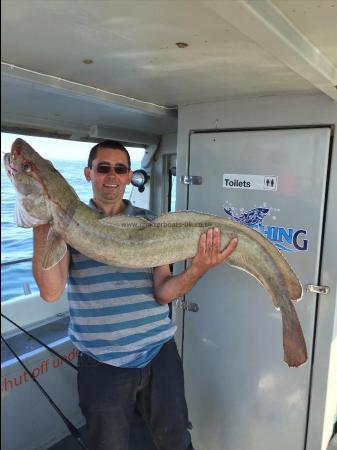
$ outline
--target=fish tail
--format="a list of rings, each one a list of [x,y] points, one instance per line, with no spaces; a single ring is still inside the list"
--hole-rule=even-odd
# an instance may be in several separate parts
[[[292,302],[287,299],[283,299],[282,304],[280,307],[282,315],[283,333],[284,360],[288,365],[290,367],[298,367],[307,361],[307,352],[306,345],[301,326],[295,309]]]

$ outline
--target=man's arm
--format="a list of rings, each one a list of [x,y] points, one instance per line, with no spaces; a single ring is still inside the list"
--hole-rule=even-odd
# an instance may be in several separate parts
[[[46,270],[42,268],[42,263],[44,251],[50,226],[48,225],[41,225],[33,228],[34,245],[33,256],[33,274],[40,291],[40,296],[48,302],[52,302],[56,300],[60,297],[64,290],[68,274],[69,261],[70,257],[68,251],[61,261],[50,269]]]
[[[216,228],[209,230],[200,237],[198,253],[192,260],[190,267],[180,274],[172,276],[168,265],[154,268],[153,279],[154,293],[157,301],[161,304],[167,304],[190,291],[197,281],[211,268],[223,262],[235,249],[237,245],[237,239],[232,239],[226,248],[220,251],[220,230]]]

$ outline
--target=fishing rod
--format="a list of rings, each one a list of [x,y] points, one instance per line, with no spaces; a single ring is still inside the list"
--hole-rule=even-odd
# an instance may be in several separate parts
[[[5,338],[1,334],[1,339],[16,358],[20,364],[28,374],[32,380],[37,386],[49,402],[59,415],[72,435],[79,445],[83,450],[90,450],[83,441],[81,435],[79,431],[67,418],[45,390],[41,385],[36,379],[27,367],[16,353],[9,344]]]
[[[17,324],[12,320],[2,313],[1,312],[1,317],[5,318],[7,320],[11,323],[30,337],[34,340],[41,344],[44,347],[54,354],[70,366],[78,372],[78,368],[64,357],[57,352],[49,346],[43,342],[23,328]]]

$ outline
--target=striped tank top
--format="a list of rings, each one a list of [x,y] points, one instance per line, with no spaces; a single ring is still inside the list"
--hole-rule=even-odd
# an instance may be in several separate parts
[[[81,351],[101,362],[119,367],[136,368],[144,367],[156,356],[163,344],[173,337],[176,329],[169,317],[169,305],[161,305],[155,300],[153,292],[153,269],[129,269],[110,266],[88,258],[74,249],[69,247],[71,257],[70,262],[68,284],[68,297],[70,314],[69,335],[74,345]],[[151,220],[155,217],[150,211],[132,206],[130,202],[124,200],[127,204],[124,214],[144,217]],[[96,208],[91,200],[90,206]]]

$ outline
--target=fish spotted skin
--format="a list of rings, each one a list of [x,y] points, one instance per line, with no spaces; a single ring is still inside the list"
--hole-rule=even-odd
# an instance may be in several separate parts
[[[8,174],[24,201],[24,207],[29,214],[50,224],[52,230],[49,237],[42,265],[47,269],[56,264],[67,250],[66,243],[85,255],[100,262],[118,267],[137,268],[154,267],[173,263],[194,257],[197,253],[200,235],[211,228],[218,227],[221,233],[221,248],[226,247],[233,237],[238,237],[237,247],[225,262],[232,266],[247,272],[258,280],[270,295],[276,308],[282,313],[284,360],[290,367],[298,367],[307,360],[306,346],[299,320],[292,302],[298,301],[302,296],[302,287],[295,274],[278,249],[259,233],[247,226],[227,218],[201,213],[186,211],[165,214],[152,221],[141,218],[121,215],[106,217],[81,202],[75,191],[49,161],[45,160],[22,139],[18,139],[13,143],[11,153],[4,156],[4,163]]]

